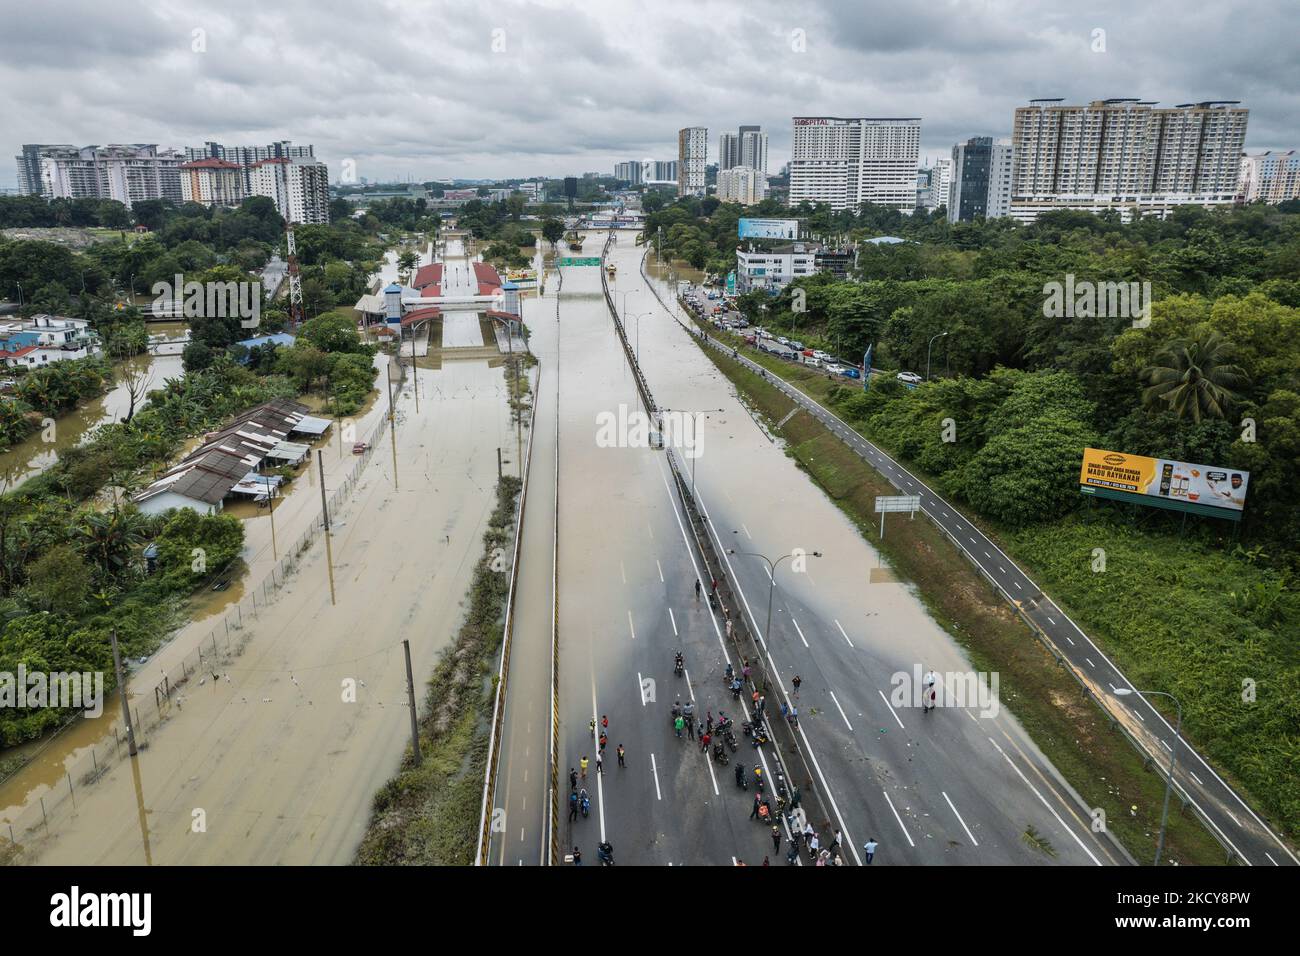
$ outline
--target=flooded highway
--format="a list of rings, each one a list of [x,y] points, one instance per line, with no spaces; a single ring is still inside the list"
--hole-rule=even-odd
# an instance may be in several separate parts
[[[1004,705],[985,716],[977,706],[922,713],[909,694],[899,705],[896,691],[916,669],[968,674],[974,668],[909,586],[896,582],[878,554],[745,409],[731,386],[653,296],[638,272],[642,250],[623,232],[611,258],[618,270],[611,290],[656,398],[663,408],[707,413],[694,469],[697,492],[719,551],[736,550],[725,557],[750,627],[764,637],[771,666],[784,687],[771,690],[772,708],[784,700],[799,707],[801,741],[812,758],[812,774],[797,784],[827,800],[829,819],[813,821],[843,833],[850,861],[868,837],[880,841],[895,862],[1101,864],[1119,859],[1111,843],[1090,832],[1088,816]],[[672,700],[693,695],[699,712],[733,709],[722,685],[725,652],[708,609],[693,599],[694,559],[685,538],[661,453],[644,448],[601,448],[595,440],[597,415],[637,408],[637,395],[607,314],[595,270],[583,270],[562,298],[560,511],[562,775],[598,750],[586,725],[607,715],[611,726],[604,777],[587,774],[595,818],[566,822],[560,844],[590,846],[603,836],[631,863],[760,861],[773,845],[747,817],[753,801],[687,742],[676,739],[667,719]],[[770,579],[765,562],[742,552],[781,557],[797,548],[824,553],[799,574],[789,563],[778,565],[771,633],[765,633]],[[673,678],[670,662],[676,647],[685,649],[688,678]],[[1030,847],[1024,837],[1030,826],[1051,844],[1051,854]],[[613,752],[624,743],[629,767],[616,768]],[[790,680],[803,678],[798,700],[790,697]]]

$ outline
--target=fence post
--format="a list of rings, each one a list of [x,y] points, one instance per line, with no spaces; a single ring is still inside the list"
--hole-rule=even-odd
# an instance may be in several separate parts
[[[75,812],[76,807],[75,802],[75,794],[69,770],[64,772],[69,786],[69,791],[73,806]]]

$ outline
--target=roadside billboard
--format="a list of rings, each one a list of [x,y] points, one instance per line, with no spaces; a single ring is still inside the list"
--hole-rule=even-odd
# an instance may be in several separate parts
[[[1238,520],[1243,510],[1250,472],[1237,469],[1120,453],[1107,450],[1085,448],[1080,476],[1081,492],[1117,500],[1129,500],[1153,506]]]
[[[782,219],[740,218],[738,224],[738,237],[742,239],[748,238],[761,239],[782,239],[793,240],[798,238],[798,220]]]

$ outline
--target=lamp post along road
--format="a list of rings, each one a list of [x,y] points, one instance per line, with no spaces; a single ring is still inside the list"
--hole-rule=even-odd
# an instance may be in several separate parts
[[[1181,740],[1181,731],[1182,711],[1180,701],[1170,693],[1159,691],[1145,691],[1128,688],[1116,688],[1114,692],[1116,696],[1128,696],[1134,694],[1144,697],[1155,696],[1165,696],[1174,702],[1177,710],[1177,718],[1175,726],[1175,742],[1171,750],[1170,762],[1162,811],[1160,827],[1154,865],[1158,867],[1162,854],[1165,840],[1169,805],[1177,759],[1177,749]]]
[[[765,630],[765,639],[770,640],[773,599],[775,587],[775,573],[781,562],[795,557],[797,552],[792,552],[779,558],[774,562],[762,553],[739,551],[732,549],[728,549],[728,553],[757,557],[765,561],[768,567],[770,583],[769,588],[769,597]],[[823,555],[819,551],[805,552],[810,556],[819,558]]]
[[[951,333],[945,331],[935,335],[930,338],[927,348],[926,375],[926,381],[930,380],[931,353],[932,345],[937,338],[947,336]]]

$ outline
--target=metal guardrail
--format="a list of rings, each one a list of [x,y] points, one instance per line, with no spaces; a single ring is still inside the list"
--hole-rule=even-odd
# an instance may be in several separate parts
[[[551,736],[548,756],[551,782],[549,794],[550,809],[549,818],[548,865],[557,865],[560,861],[559,835],[560,819],[558,754],[560,729],[559,694],[559,578],[558,572],[560,435],[559,392],[560,351],[559,346],[560,297],[563,281],[563,271],[557,267],[559,274],[556,290],[556,319],[557,325],[555,378],[556,382],[555,458],[554,473],[554,514],[552,594],[551,689]]]
[[[728,576],[717,551],[710,540],[707,523],[672,450],[665,449],[670,471],[692,531],[697,550],[712,580],[717,582],[716,594],[724,617],[731,626],[731,642],[738,657],[755,665],[751,670],[750,689],[765,696],[773,690],[772,676],[763,663],[767,656],[757,636],[746,624],[730,585]],[[824,820],[829,821],[832,814],[813,782],[813,770],[793,726],[782,720],[774,720],[769,716],[767,722],[774,744],[779,736],[786,738],[783,746],[797,755],[805,770],[805,787],[821,806]],[[608,307],[621,343],[649,413],[658,415],[658,407],[650,393],[609,292],[603,261],[611,244],[608,239],[602,254],[602,283]],[[791,787],[796,785],[782,752],[782,746],[773,746],[772,755]],[[643,276],[662,306],[663,301],[643,270],[648,247],[640,262]],[[856,859],[856,848],[850,847]],[[780,686],[779,675],[775,685]]]

